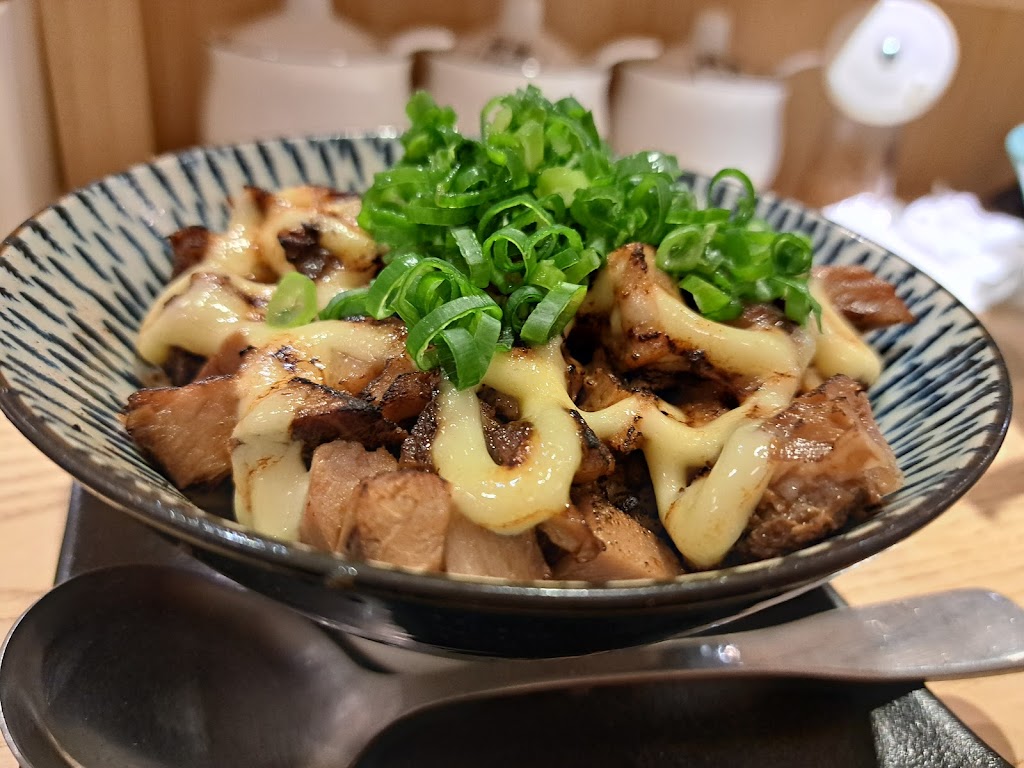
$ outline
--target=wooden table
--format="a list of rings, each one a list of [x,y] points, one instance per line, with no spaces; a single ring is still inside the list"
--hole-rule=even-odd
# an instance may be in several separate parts
[[[993,466],[969,494],[935,522],[903,542],[840,576],[835,583],[843,595],[856,604],[955,587],[977,586],[1000,591],[1024,605],[1024,428],[1015,421]],[[52,584],[70,489],[70,478],[35,450],[7,421],[0,417],[0,634],[5,634],[13,620]],[[1024,768],[1024,673],[1013,675],[936,684],[929,686],[969,727],[1014,765]],[[1016,413],[1024,420],[1024,310],[1007,309],[990,313],[984,318],[1004,352],[1018,390]],[[8,750],[0,746],[0,768],[15,768],[16,763]]]

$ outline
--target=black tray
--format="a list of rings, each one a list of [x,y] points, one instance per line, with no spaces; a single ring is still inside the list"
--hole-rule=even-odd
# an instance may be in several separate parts
[[[682,684],[675,682],[536,694],[441,708],[399,723],[377,741],[359,765],[366,768],[412,766],[417,768],[470,766],[547,768],[600,767],[775,768],[1011,768],[923,687],[837,683],[799,680],[710,680]],[[73,491],[57,574],[58,582],[87,570],[123,563],[163,563],[203,569],[183,545],[170,540],[76,487]],[[730,627],[737,629],[783,621],[832,607],[841,600],[830,588],[820,588]]]

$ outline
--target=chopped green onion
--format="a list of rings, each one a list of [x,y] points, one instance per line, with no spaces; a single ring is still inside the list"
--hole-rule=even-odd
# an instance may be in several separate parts
[[[459,326],[443,329],[436,338],[438,362],[441,368],[457,388],[463,389],[475,386],[480,383],[486,373],[495,350],[498,346],[502,325],[500,321],[489,314],[483,313],[477,315],[475,333],[467,328]]]
[[[457,245],[470,280],[476,287],[485,288],[490,280],[490,266],[484,258],[480,242],[472,230],[467,228],[461,228],[451,231]]]
[[[528,343],[535,345],[543,344],[561,333],[564,328],[573,317],[585,298],[587,290],[585,286],[562,283],[553,289],[539,302],[523,324],[520,333],[521,338]]]
[[[317,291],[315,283],[308,277],[298,272],[289,272],[280,279],[267,305],[266,318],[267,324],[275,328],[293,328],[310,322],[317,316]]]
[[[319,312],[316,319],[323,320],[336,320],[350,317],[369,316],[370,314],[366,308],[366,298],[369,291],[369,287],[362,287],[342,292],[334,296],[324,309]]]
[[[742,306],[726,292],[696,274],[690,274],[681,281],[681,287],[692,295],[700,312],[711,319],[722,320],[732,319],[738,316],[742,310]]]
[[[377,276],[369,288],[365,301],[365,306],[369,315],[377,319],[381,319],[393,314],[393,299],[400,291],[409,270],[419,262],[420,258],[414,254],[406,254],[387,265]]]
[[[756,204],[756,197],[753,185],[748,176],[738,169],[732,168],[726,168],[718,172],[711,180],[709,187],[709,198],[720,181],[729,178],[739,181],[744,190],[744,195],[735,206],[732,218],[737,224],[744,224],[752,218]]]
[[[524,285],[513,292],[508,298],[505,304],[504,313],[505,324],[513,330],[514,334],[519,334],[532,308],[544,298],[545,292],[536,286],[530,285]]]
[[[663,239],[657,250],[656,257],[657,266],[664,271],[670,273],[677,273],[688,272],[697,268],[704,254],[708,241],[715,231],[713,227],[707,228],[698,225],[690,224],[673,230]]]
[[[774,233],[755,217],[757,199],[750,179],[737,169],[725,169],[711,178],[704,206],[680,179],[679,165],[672,155],[648,151],[616,159],[598,135],[591,114],[572,98],[550,102],[533,86],[490,100],[480,115],[480,140],[463,137],[455,128],[456,116],[450,108],[438,106],[427,93],[417,92],[406,107],[411,126],[400,139],[406,153],[396,166],[378,174],[363,198],[358,223],[388,250],[386,265],[366,291],[342,293],[320,316],[339,317],[362,313],[379,319],[397,314],[408,326],[407,348],[418,366],[439,367],[460,387],[478,383],[496,349],[519,343],[539,345],[562,333],[582,303],[590,279],[611,251],[629,242],[651,243],[657,250],[656,265],[675,280],[702,314],[719,322],[734,319],[749,302],[779,302],[789,318],[801,323],[819,309],[807,289],[811,259],[810,243],[803,236]],[[722,184],[739,182],[738,202],[729,208],[715,206]]]
[[[491,359],[501,328],[501,310],[491,298],[482,293],[458,298],[441,305],[409,329],[407,348],[412,358],[421,369],[427,370],[446,360],[433,345],[436,339],[447,347],[451,369],[445,368],[445,372],[457,387],[462,389],[476,385],[483,376]],[[449,334],[436,338],[444,331],[457,327],[468,331],[466,320],[475,321],[478,326],[482,323],[485,329],[484,338],[494,337],[488,349],[475,342],[471,347],[465,341],[465,334]],[[489,315],[497,324],[481,319],[483,314]]]

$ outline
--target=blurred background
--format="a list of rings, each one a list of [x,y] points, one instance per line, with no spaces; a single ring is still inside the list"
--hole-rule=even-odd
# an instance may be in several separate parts
[[[7,231],[55,195],[152,156],[201,143],[279,134],[370,128],[389,121],[412,87],[429,85],[441,99],[472,101],[473,90],[533,79],[555,96],[570,88],[592,107],[617,150],[629,151],[645,142],[680,153],[684,166],[735,164],[753,169],[758,186],[822,207],[867,191],[881,196],[883,213],[941,190],[966,194],[974,227],[983,208],[1020,213],[1020,194],[1006,142],[1009,131],[1024,120],[1024,0],[881,0],[877,3],[809,0],[547,0],[286,0],[88,0],[5,0],[0,3],[0,131],[0,170],[7,183],[0,201],[0,225]],[[881,25],[871,40],[856,40],[866,18]],[[884,115],[888,90],[895,89],[898,109]],[[878,205],[871,206],[863,230],[877,224]]]

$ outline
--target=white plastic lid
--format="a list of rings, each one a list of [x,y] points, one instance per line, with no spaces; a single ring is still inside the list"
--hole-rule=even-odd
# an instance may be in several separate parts
[[[834,105],[850,118],[860,123],[877,126],[892,126],[902,124],[921,116],[933,105],[949,86],[958,64],[959,50],[956,32],[948,17],[936,6],[926,0],[878,0],[854,25],[852,31],[840,42],[825,71],[826,88]]]

